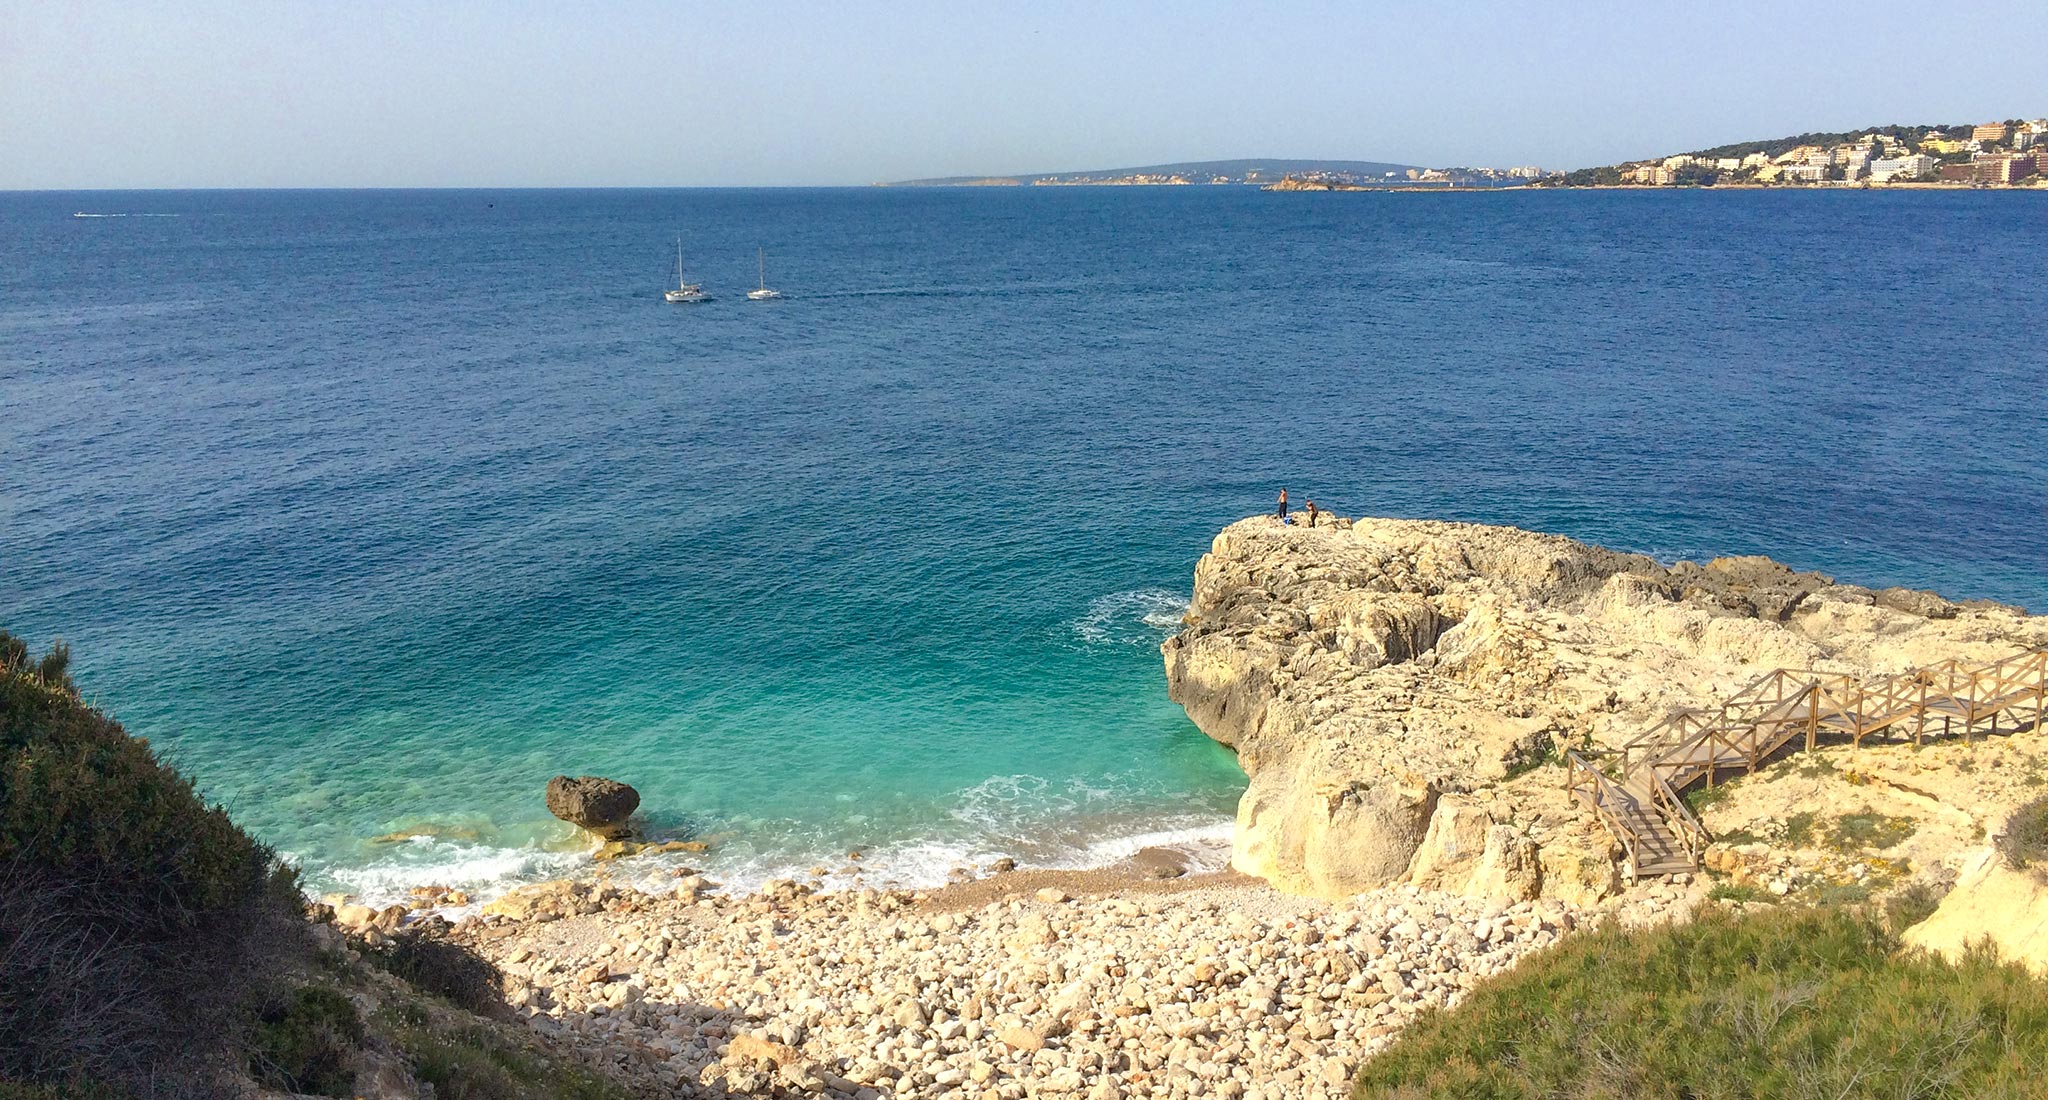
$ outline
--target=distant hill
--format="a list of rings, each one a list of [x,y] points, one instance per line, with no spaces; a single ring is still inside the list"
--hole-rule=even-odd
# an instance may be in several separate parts
[[[1384,162],[1305,159],[1240,159],[1166,164],[1088,171],[1050,172],[1002,176],[963,176],[895,181],[880,186],[1002,186],[1041,183],[1076,185],[1127,185],[1160,184],[1182,181],[1192,184],[1210,184],[1221,178],[1225,183],[1273,183],[1288,175],[1322,174],[1340,177],[1383,178],[1390,173],[1400,177],[1416,166]]]

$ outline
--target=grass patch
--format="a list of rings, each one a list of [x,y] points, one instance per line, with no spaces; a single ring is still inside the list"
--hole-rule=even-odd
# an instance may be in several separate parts
[[[1840,850],[1885,850],[1893,847],[1912,836],[1918,824],[1909,818],[1884,816],[1873,812],[1866,807],[1858,813],[1840,815],[1833,824],[1831,840],[1833,846]]]
[[[1627,930],[1612,926],[1581,934],[1476,989],[1462,1005],[1419,1020],[1396,1044],[1361,1068],[1354,1096],[1404,1100],[1431,1097],[1513,1100],[1568,1097],[1590,1100],[1742,1100],[1759,1097],[1834,1097],[1843,1100],[1961,1096],[1998,1100],[2035,1096],[2048,1074],[2048,983],[1979,955],[1955,965],[1921,954],[1896,954],[1897,942],[1875,919],[1849,910],[1768,910],[1740,915],[1710,908],[1688,926]]]
[[[340,992],[320,986],[307,986],[277,997],[263,1009],[251,1036],[250,1070],[259,1082],[285,1091],[340,1097],[351,1096],[357,1056],[365,1040],[364,1026],[352,1002]]]
[[[2048,795],[2033,799],[2020,807],[2007,822],[1999,847],[2008,865],[2015,869],[2048,863]]]
[[[1810,811],[1802,811],[1787,818],[1785,822],[1784,842],[1792,846],[1799,847],[1811,846],[1814,840],[1814,827],[1817,815]]]
[[[1839,906],[1858,905],[1869,900],[1874,890],[1869,884],[1860,882],[1849,882],[1826,885],[1815,893],[1813,900],[1821,906]]]
[[[1831,757],[1818,753],[1808,753],[1798,758],[1798,763],[1792,768],[1795,775],[1805,778],[1817,778],[1835,773],[1840,769]]]
[[[1697,818],[1706,808],[1726,799],[1736,781],[1730,780],[1711,787],[1698,786],[1688,790],[1681,795],[1682,799]]]
[[[572,1062],[548,1055],[490,1025],[451,1021],[422,1004],[394,1003],[380,1015],[385,1030],[405,1054],[417,1079],[433,1086],[435,1100],[633,1100],[633,1095],[611,1080]]]
[[[1747,903],[1770,901],[1771,897],[1767,892],[1757,887],[1724,882],[1715,884],[1708,893],[1708,898],[1715,901]]]

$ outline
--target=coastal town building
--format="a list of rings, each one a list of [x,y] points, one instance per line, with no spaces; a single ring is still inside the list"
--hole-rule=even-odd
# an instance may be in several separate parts
[[[2020,154],[1979,154],[1972,159],[1973,176],[1979,182],[1998,184],[2009,184],[2034,174],[2037,164],[2036,157]]]
[[[1886,182],[1896,180],[1911,180],[1931,177],[1935,172],[1939,162],[1933,157],[1922,154],[1913,154],[1894,158],[1882,158],[1871,161],[1869,165],[1869,177],[1874,182]]]
[[[1966,141],[1951,138],[1931,136],[1922,140],[1920,147],[1923,152],[1939,155],[1950,155],[1966,151]]]
[[[2002,143],[2008,139],[2010,129],[2004,122],[1977,125],[1973,128],[1971,136],[1973,140],[1986,144]]]

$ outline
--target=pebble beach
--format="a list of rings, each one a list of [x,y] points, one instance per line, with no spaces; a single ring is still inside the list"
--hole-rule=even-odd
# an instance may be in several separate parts
[[[1043,1095],[1110,1097],[1334,1098],[1344,1095],[1352,1071],[1422,1013],[1454,1003],[1477,982],[1507,969],[1598,915],[1552,899],[1506,904],[1400,886],[1332,902],[1286,896],[1255,880],[1226,873],[1150,882],[1110,872],[1013,871],[930,892],[818,891],[787,879],[749,896],[717,893],[699,876],[683,876],[666,896],[589,880],[541,884],[505,896],[452,931],[503,970],[513,1009],[533,1028],[563,1041],[655,1096],[820,1095],[864,1100],[965,1095],[994,1100]],[[1660,885],[1602,906],[1633,920],[1655,919],[1690,900],[1686,888]]]

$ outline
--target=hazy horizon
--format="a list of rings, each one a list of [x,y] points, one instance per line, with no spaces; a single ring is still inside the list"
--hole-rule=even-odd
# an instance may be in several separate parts
[[[1362,11],[1302,2],[1244,15],[1225,5],[1051,4],[1026,11],[857,3],[826,9],[702,9],[643,3],[586,13],[535,3],[451,3],[424,10],[385,0],[349,7],[197,0],[164,8],[107,0],[0,13],[0,189],[850,186],[909,179],[1079,171],[1228,158],[1366,160],[1425,165],[1580,167],[1794,133],[1900,123],[1982,121],[2044,110],[2031,65],[1994,63],[2007,43],[2043,40],[2048,5],[1989,0],[1960,11],[1830,0],[1796,9],[1749,0],[1686,12],[1600,2],[1561,9],[1476,0],[1413,11]]]

